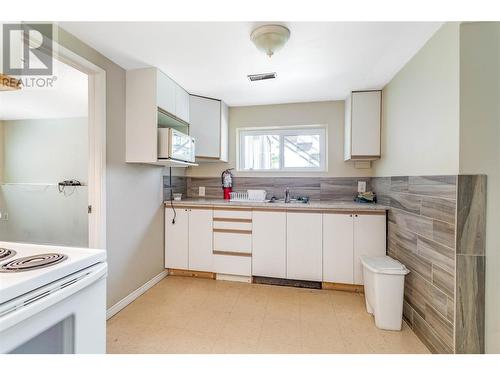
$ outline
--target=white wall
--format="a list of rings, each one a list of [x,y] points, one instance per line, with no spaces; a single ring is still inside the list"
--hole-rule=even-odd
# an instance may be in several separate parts
[[[499,290],[500,280],[500,232],[500,204],[498,200],[498,192],[500,192],[500,23],[462,23],[460,30],[460,135],[460,174],[487,174],[487,219],[486,242],[486,352],[491,353],[500,353],[500,294]]]
[[[322,172],[240,172],[234,172],[236,176],[319,176],[344,177],[371,176],[371,169],[356,169],[352,162],[344,162],[343,157],[344,111],[344,101],[326,101],[319,102],[271,105],[236,107],[230,107],[229,112],[229,163],[205,163],[195,168],[189,168],[186,173],[189,176],[218,177],[225,168],[236,168],[236,129],[247,127],[271,127],[305,125],[326,125],[328,136],[328,172]]]
[[[33,183],[53,183],[63,180],[76,179],[86,183],[88,178],[88,133],[87,118],[67,118],[61,119],[3,120],[4,146],[4,175],[3,182],[18,183],[24,182]]]
[[[74,246],[88,246],[88,229],[87,206],[88,198],[87,187],[67,188],[68,195],[59,193],[57,186],[27,184],[54,184],[62,180],[75,179],[87,183],[88,145],[88,127],[86,118],[68,118],[66,119],[42,119],[2,121],[3,139],[1,152],[4,157],[4,173],[3,182],[8,184],[0,185],[1,199],[0,210],[8,214],[8,220],[0,220],[0,238],[7,241],[12,241],[55,244]]]
[[[374,163],[374,172],[375,176],[457,174],[459,155],[459,23],[446,23],[391,81],[383,90],[383,119],[381,140],[382,144],[382,158]]]
[[[106,221],[108,273],[107,286],[107,306],[111,306],[164,270],[163,262],[164,246],[164,222],[163,207],[162,168],[151,166],[125,163],[125,70],[59,27],[57,34],[60,44],[105,70],[106,74],[106,181],[107,196],[106,208],[107,216]]]
[[[3,122],[4,121],[0,120],[0,184],[3,180],[4,170],[4,148],[3,150],[4,138]]]

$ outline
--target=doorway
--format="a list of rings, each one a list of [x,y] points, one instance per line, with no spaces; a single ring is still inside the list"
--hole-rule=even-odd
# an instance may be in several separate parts
[[[7,241],[51,244],[83,247],[106,248],[105,229],[105,74],[103,70],[59,45],[54,61],[54,73],[58,81],[54,88],[44,90],[23,88],[14,92],[0,92],[0,240]]]

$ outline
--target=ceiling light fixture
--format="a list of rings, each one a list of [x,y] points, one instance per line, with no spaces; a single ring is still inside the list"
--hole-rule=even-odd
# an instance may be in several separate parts
[[[250,37],[252,41],[258,49],[266,53],[270,58],[278,50],[282,48],[288,40],[290,36],[290,30],[284,26],[278,25],[265,25],[257,28],[251,33]]]

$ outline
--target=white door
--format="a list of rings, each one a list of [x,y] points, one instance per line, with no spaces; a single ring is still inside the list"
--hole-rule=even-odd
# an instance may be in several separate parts
[[[353,214],[323,214],[323,281],[348,284],[353,284],[354,280],[353,261]]]
[[[189,213],[187,208],[176,208],[175,223],[171,223],[174,217],[174,210],[170,207],[165,207],[165,268],[182,269],[188,269],[188,219]]]
[[[360,259],[360,255],[382,256],[386,254],[386,218],[385,214],[354,214],[354,221],[354,283],[358,285],[363,285],[363,278],[362,265]]]
[[[189,219],[188,230],[189,234],[188,247],[189,270],[212,272],[213,266],[212,241],[212,209],[189,209]]]
[[[316,281],[322,281],[322,213],[317,213],[287,212],[287,278],[290,279]]]
[[[253,211],[253,215],[252,244],[253,248],[252,253],[252,274],[256,276],[262,276],[280,278],[286,278],[286,212]]]

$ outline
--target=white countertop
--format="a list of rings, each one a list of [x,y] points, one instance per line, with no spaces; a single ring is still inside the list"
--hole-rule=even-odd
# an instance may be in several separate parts
[[[193,199],[188,199],[190,198],[179,201],[173,201],[174,206],[192,205],[201,206],[219,206],[242,207],[255,207],[272,209],[273,208],[322,210],[357,211],[385,211],[389,209],[389,207],[384,205],[367,203],[345,202],[341,202],[332,200],[324,201],[311,201],[307,204],[294,202],[290,203],[285,203],[282,201],[272,203],[266,202],[245,202],[231,201],[220,199]],[[165,205],[169,205],[172,203],[169,201],[165,201]]]

